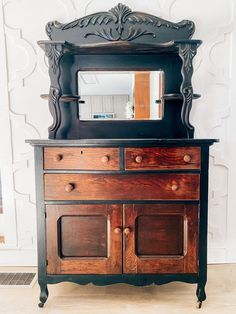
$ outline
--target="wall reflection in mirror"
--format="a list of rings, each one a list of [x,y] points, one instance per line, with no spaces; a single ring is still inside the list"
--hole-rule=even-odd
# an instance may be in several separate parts
[[[84,102],[79,104],[80,120],[98,120],[104,119],[109,120],[113,119],[118,120],[159,120],[163,118],[163,103],[162,98],[164,91],[164,71],[82,71],[78,73],[78,82],[79,94]]]

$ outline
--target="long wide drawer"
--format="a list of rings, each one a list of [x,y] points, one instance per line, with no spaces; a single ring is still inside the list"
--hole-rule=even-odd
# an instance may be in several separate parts
[[[119,155],[119,148],[99,148],[77,147],[46,147],[44,150],[44,169],[53,169],[92,170],[119,170],[120,166],[119,164],[120,160]]]
[[[200,147],[154,147],[150,148],[125,148],[125,170],[148,170],[171,169],[200,169]]]
[[[199,174],[174,174],[161,173],[157,174],[101,174],[45,174],[45,200],[199,200],[199,184],[200,178]]]

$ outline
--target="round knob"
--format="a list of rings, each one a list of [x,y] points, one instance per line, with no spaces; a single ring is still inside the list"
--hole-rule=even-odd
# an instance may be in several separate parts
[[[174,185],[173,183],[171,187],[172,191],[174,191],[178,190],[178,185],[174,183]]]
[[[190,162],[191,160],[191,156],[187,154],[183,156],[185,157],[183,158],[185,162]]]
[[[141,157],[143,156],[136,156],[135,160],[137,164],[138,163],[141,163],[143,158]]]
[[[73,190],[74,190],[75,187],[74,184],[70,183],[65,186],[65,191],[69,193],[70,192]]]
[[[106,155],[101,157],[101,162],[106,163],[109,161],[109,156]]]
[[[127,226],[124,230],[124,233],[126,236],[130,234],[131,233],[131,229],[128,227]]]
[[[120,227],[116,227],[114,230],[115,234],[121,234],[122,232],[121,228]]]
[[[55,157],[55,161],[59,162],[60,161],[63,159],[63,155],[59,154],[58,153]]]

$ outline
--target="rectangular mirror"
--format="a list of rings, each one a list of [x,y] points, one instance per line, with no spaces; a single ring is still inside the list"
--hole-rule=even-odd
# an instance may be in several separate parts
[[[84,102],[79,104],[80,120],[153,120],[159,120],[163,118],[163,103],[162,98],[164,91],[164,71],[80,71],[78,74],[78,86],[79,94]]]

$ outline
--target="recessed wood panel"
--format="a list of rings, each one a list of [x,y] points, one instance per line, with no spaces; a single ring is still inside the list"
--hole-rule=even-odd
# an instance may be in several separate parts
[[[164,169],[200,169],[200,147],[155,147],[151,148],[125,148],[125,168],[128,170],[138,170],[143,169],[147,170]]]
[[[64,169],[85,170],[119,170],[119,148],[98,148],[76,147],[45,147],[44,150],[44,169]]]
[[[199,199],[199,174],[171,174],[163,173],[155,174],[116,174],[112,175],[104,174],[45,174],[45,199],[48,200],[133,200],[189,200],[195,200]]]
[[[46,220],[47,240],[47,258],[48,262],[47,269],[48,274],[122,274],[122,232],[116,232],[116,229],[122,228],[122,205],[112,204],[81,204],[77,205],[46,205],[47,216]]]
[[[91,216],[62,216],[60,220],[60,233],[61,253],[62,257],[107,257],[107,244],[108,240],[107,235],[107,217],[103,216]]]
[[[170,204],[128,204],[124,206],[124,228],[131,231],[124,236],[123,273],[138,273],[142,274],[153,273],[167,273],[198,273],[198,205]],[[135,221],[139,221],[140,225],[136,224]],[[172,226],[175,230],[170,230]]]
[[[179,215],[169,215],[165,214],[155,215],[149,215],[147,214],[142,216],[137,217],[136,222],[136,251],[138,256],[147,255],[183,255],[184,229],[184,220],[183,216]]]

